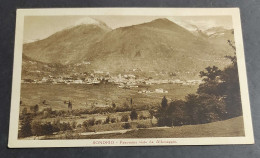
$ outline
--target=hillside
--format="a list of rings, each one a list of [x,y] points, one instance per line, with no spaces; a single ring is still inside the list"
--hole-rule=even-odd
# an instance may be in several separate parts
[[[45,39],[31,43],[24,44],[23,55],[30,58],[33,61],[37,61],[49,64],[57,64],[74,66],[81,63],[87,62],[92,63],[82,68],[86,71],[97,70],[108,71],[114,73],[120,73],[135,69],[139,69],[145,72],[153,71],[154,72],[174,72],[178,74],[185,75],[192,77],[198,76],[198,72],[210,65],[216,65],[223,69],[230,62],[223,57],[227,55],[232,55],[232,51],[228,50],[228,45],[220,48],[220,44],[225,43],[227,38],[232,38],[233,35],[227,36],[214,36],[212,39],[209,35],[207,38],[195,34],[167,19],[157,19],[143,24],[119,28],[112,30],[102,23],[96,24],[81,24],[76,26],[56,33]]]
[[[29,57],[34,60],[47,63],[57,63],[64,64],[77,63],[81,59],[89,54],[89,49],[91,45],[101,39],[104,34],[111,30],[111,29],[104,25],[88,24],[90,25],[83,24],[66,29],[56,33],[45,39],[37,41],[32,43],[24,44],[23,53],[24,55]]]
[[[118,71],[118,67],[125,69],[131,69],[138,68],[147,71],[151,70],[156,71],[187,71],[199,64],[199,59],[209,59],[213,55],[208,42],[200,38],[195,37],[193,34],[174,23],[166,19],[159,19],[148,23],[126,27],[116,29],[106,34],[102,40],[94,45],[91,50],[92,56],[88,57],[98,69],[106,69],[114,71]],[[106,63],[105,65],[100,63]]]

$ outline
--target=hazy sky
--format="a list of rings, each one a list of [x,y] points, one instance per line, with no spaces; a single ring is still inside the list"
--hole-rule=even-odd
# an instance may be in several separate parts
[[[45,38],[56,32],[72,26],[74,26],[83,22],[86,23],[96,23],[95,19],[103,22],[113,29],[120,27],[128,26],[142,23],[149,22],[158,18],[167,18],[170,20],[191,30],[195,28],[189,26],[195,25],[199,28],[203,30],[213,27],[221,26],[227,28],[232,28],[232,16],[183,16],[173,17],[151,16],[29,16],[24,18],[24,42],[27,42],[39,39]]]

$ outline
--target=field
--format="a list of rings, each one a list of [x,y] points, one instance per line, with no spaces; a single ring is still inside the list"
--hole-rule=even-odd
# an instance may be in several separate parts
[[[243,117],[238,117],[227,120],[204,124],[194,125],[187,125],[171,127],[156,127],[157,121],[155,118],[151,119],[148,110],[137,110],[138,116],[144,115],[145,119],[129,120],[130,128],[122,127],[125,123],[121,119],[123,115],[130,116],[130,111],[118,112],[111,112],[88,114],[72,115],[42,118],[39,116],[36,120],[38,119],[43,122],[53,122],[58,119],[62,122],[71,123],[75,122],[77,126],[68,137],[68,132],[61,131],[55,134],[42,136],[36,139],[90,139],[111,138],[170,138],[193,137],[213,137],[244,136]],[[45,84],[22,84],[21,95],[21,99],[22,103],[21,108],[38,104],[40,109],[41,110],[47,107],[51,107],[54,110],[67,110],[67,105],[63,102],[70,100],[73,104],[73,109],[90,109],[96,107],[100,107],[111,106],[112,102],[119,106],[124,106],[124,104],[130,104],[130,99],[133,98],[133,104],[137,107],[147,105],[154,106],[159,105],[164,95],[169,99],[184,99],[187,94],[194,93],[196,92],[197,86],[188,86],[173,84],[165,84],[144,86],[135,88],[127,89],[120,88],[116,85],[109,84],[91,85],[64,85],[59,84],[55,85]],[[161,88],[169,92],[167,93],[137,93],[141,90],[152,90]],[[83,122],[92,119],[99,122],[89,127],[87,131],[82,128]],[[104,123],[108,116],[116,121],[108,123]],[[35,139],[34,137],[29,137],[25,139]],[[45,104],[42,103],[43,100],[47,100]]]
[[[239,117],[233,118],[228,120],[220,121],[206,124],[194,125],[187,125],[170,128],[164,128],[144,129],[132,130],[122,134],[115,133],[115,134],[92,135],[90,136],[81,136],[81,139],[85,138],[86,139],[98,139],[103,138],[101,139],[118,138],[175,138],[196,137],[227,137],[244,136],[244,132],[243,117],[241,116]]]
[[[151,106],[155,106],[159,105],[164,95],[165,96],[170,99],[184,99],[187,94],[196,92],[197,86],[193,85],[194,86],[171,84],[149,85],[142,85],[138,87],[126,89],[120,88],[116,85],[110,84],[88,85],[84,84],[73,84],[69,85],[63,84],[22,84],[21,89],[21,106],[20,111],[22,112],[24,108],[30,109],[28,107],[38,104],[39,106],[39,111],[43,111],[46,108],[52,108],[52,110],[58,110],[68,111],[68,104],[64,103],[66,101],[71,101],[73,105],[73,109],[91,109],[97,107],[106,107],[111,106],[113,102],[118,106],[125,106],[125,104],[130,105],[130,100],[133,100],[133,107]],[[130,111],[125,111],[123,112],[114,112],[110,113],[108,112],[89,114],[73,115],[49,117],[43,117],[40,115],[34,119],[43,122],[53,122],[58,119],[61,123],[65,122],[71,124],[75,122],[78,125],[83,125],[83,122],[92,119],[101,122],[88,128],[90,131],[101,132],[108,131],[125,130],[122,126],[125,123],[121,121],[123,115],[130,116]],[[149,128],[152,127],[156,120],[151,120],[150,115],[148,110],[137,110],[138,116],[142,116],[146,119],[140,119],[129,122],[132,129],[136,129],[139,124]],[[153,91],[161,87],[164,90],[169,92],[167,93],[138,93],[138,91],[146,90]],[[104,122],[108,116],[116,121],[113,123],[105,124]],[[81,127],[74,133],[84,132]],[[44,99],[46,103],[43,103]]]
[[[70,100],[73,104],[73,109],[89,109],[100,106],[111,106],[113,101],[118,106],[124,106],[125,103],[130,104],[130,98],[133,98],[133,103],[136,107],[146,105],[155,106],[161,103],[163,95],[170,99],[184,99],[187,94],[196,92],[197,86],[188,86],[173,84],[165,84],[144,86],[135,88],[127,89],[120,88],[116,85],[109,84],[91,85],[63,85],[59,84],[55,85],[45,84],[22,84],[21,96],[22,103],[21,108],[38,104],[40,109],[41,110],[47,107],[50,107],[54,110],[67,110],[67,105],[63,102]],[[187,125],[171,127],[155,127],[157,120],[153,119],[151,120],[148,110],[137,110],[138,116],[143,116],[147,119],[128,120],[131,128],[127,129],[123,128],[124,122],[120,121],[123,115],[130,116],[130,111],[107,113],[85,114],[81,114],[80,116],[70,115],[63,117],[57,117],[62,122],[69,122],[71,125],[74,121],[78,125],[82,125],[84,121],[94,119],[101,122],[88,128],[89,131],[84,131],[83,128],[76,128],[72,133],[71,137],[68,137],[68,132],[60,132],[56,134],[43,136],[37,139],[89,139],[112,138],[164,138],[199,137],[213,137],[244,136],[243,117],[238,117],[227,120],[205,124],[193,125]],[[141,90],[150,90],[152,91],[157,88],[161,88],[168,91],[168,93],[137,93]],[[44,122],[51,122],[55,121],[56,117],[52,118],[49,117],[45,118],[37,118]],[[114,123],[104,123],[108,116],[116,120]],[[43,100],[47,100],[45,104],[42,103]]]
[[[126,103],[129,104],[132,97],[134,106],[153,105],[151,106],[158,105],[161,101],[162,97],[165,96],[172,99],[183,99],[187,94],[196,92],[197,86],[180,85],[174,84],[146,85],[140,87],[128,89],[119,88],[117,85],[107,84],[94,85],[74,84],[73,85],[59,84],[54,85],[50,84],[22,84],[21,89],[21,96],[22,106],[26,107],[38,104],[41,111],[45,107],[50,107],[54,110],[67,110],[67,104],[64,104],[64,101],[72,100],[73,109],[85,108],[110,106],[114,102],[118,107]],[[157,88],[161,88],[168,91],[168,93],[157,93],[141,94],[137,92],[140,90],[149,90],[153,91]],[[46,104],[41,103],[46,99]]]

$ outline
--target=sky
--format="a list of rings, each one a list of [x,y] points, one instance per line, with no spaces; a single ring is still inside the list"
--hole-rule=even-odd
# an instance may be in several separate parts
[[[230,29],[232,28],[232,16],[175,16],[171,17],[153,16],[27,16],[24,20],[24,42],[31,42],[37,40],[46,38],[51,35],[58,31],[62,30],[69,27],[75,26],[82,23],[96,23],[97,21],[101,21],[107,24],[110,28],[115,29],[121,27],[129,26],[143,23],[148,22],[160,18],[166,18],[192,31],[197,27],[202,30],[205,30],[212,27],[219,27],[219,26]]]

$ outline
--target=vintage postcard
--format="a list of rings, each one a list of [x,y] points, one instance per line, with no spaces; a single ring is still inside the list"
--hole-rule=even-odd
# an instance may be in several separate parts
[[[14,148],[37,147],[131,146],[191,145],[242,144],[254,144],[243,44],[239,8],[233,8],[103,8],[76,8],[74,9],[18,9],[17,13],[14,60],[12,94],[9,139],[9,147]]]

